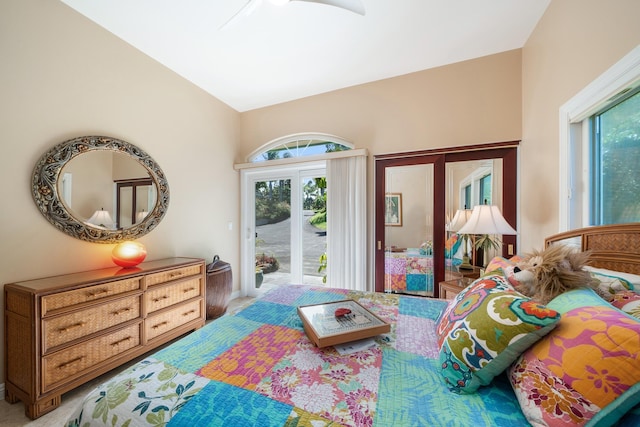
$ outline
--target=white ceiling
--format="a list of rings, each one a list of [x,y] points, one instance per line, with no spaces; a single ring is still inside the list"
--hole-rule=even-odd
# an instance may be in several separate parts
[[[221,26],[246,4],[246,0],[60,0],[71,7],[238,111],[245,111],[343,88],[523,47],[551,0],[362,0],[366,11],[365,17],[333,6],[299,1],[277,6],[265,1],[251,14],[222,30]]]

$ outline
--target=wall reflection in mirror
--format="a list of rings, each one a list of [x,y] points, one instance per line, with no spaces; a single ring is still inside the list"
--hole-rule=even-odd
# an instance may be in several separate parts
[[[129,227],[143,220],[154,207],[157,195],[155,187],[147,170],[135,160],[124,154],[111,151],[92,151],[77,157],[67,163],[61,170],[62,178],[59,182],[58,190],[66,207],[74,217],[95,226],[112,230]]]

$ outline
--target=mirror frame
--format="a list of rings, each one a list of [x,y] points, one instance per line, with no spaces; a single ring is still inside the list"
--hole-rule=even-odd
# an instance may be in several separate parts
[[[169,202],[169,188],[167,179],[157,163],[144,151],[135,145],[119,139],[105,136],[83,136],[68,140],[56,145],[45,153],[39,160],[35,166],[32,178],[32,194],[37,207],[46,219],[59,230],[70,236],[83,240],[98,243],[115,243],[126,240],[133,240],[144,236],[157,226],[166,213]],[[94,226],[73,216],[62,200],[58,190],[58,180],[65,165],[70,161],[78,156],[88,152],[101,150],[124,154],[135,160],[147,170],[157,189],[157,197],[156,204],[143,221],[124,229],[110,230]]]

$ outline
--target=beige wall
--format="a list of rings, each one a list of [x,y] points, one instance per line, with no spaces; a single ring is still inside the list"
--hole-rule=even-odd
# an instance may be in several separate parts
[[[2,208],[0,212],[0,284],[27,279],[113,266],[110,255],[113,245],[93,244],[69,237],[55,229],[40,213],[32,200],[30,188],[31,173],[38,158],[50,147],[69,138],[84,135],[110,135],[135,144],[150,154],[165,172],[170,186],[170,201],[167,215],[157,228],[139,240],[148,247],[148,259],[178,256],[211,258],[215,253],[238,269],[239,240],[237,231],[239,175],[233,169],[239,125],[238,113],[57,1],[3,0],[0,6],[0,139],[3,151],[0,161]],[[229,221],[234,223],[233,232],[226,229]],[[5,359],[3,347],[0,358]]]
[[[519,49],[505,53],[362,85],[243,113],[241,119],[240,161],[261,145],[277,137],[302,132],[323,132],[340,136],[356,144],[357,148],[367,148],[373,154],[519,139],[521,132],[521,54]]]
[[[524,248],[542,245],[542,237],[557,232],[559,225],[558,208],[559,182],[558,147],[559,135],[559,108],[576,94],[640,43],[640,28],[637,19],[640,14],[640,2],[636,0],[553,0],[544,16],[523,49],[523,140],[521,148],[521,198],[520,211],[523,235],[522,242]]]
[[[426,201],[432,199],[433,191],[433,165],[424,165],[400,166],[394,167],[392,172],[386,174],[386,191],[393,193],[400,193],[402,202],[402,220],[403,226],[385,226],[385,245],[390,246],[405,248],[418,248],[428,240],[433,240],[433,204]]]

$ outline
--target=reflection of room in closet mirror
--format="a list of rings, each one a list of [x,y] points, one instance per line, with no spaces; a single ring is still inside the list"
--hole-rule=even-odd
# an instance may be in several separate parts
[[[453,218],[457,210],[466,209],[472,210],[474,206],[486,203],[502,207],[503,163],[502,159],[478,160],[446,163],[446,170],[447,190],[446,194],[447,218]],[[490,258],[500,252],[492,250],[487,254]]]
[[[489,159],[472,161],[452,162],[446,164],[447,194],[447,217],[452,219],[458,209],[470,209],[479,204],[492,204],[502,207],[502,159]]]
[[[396,194],[400,195],[401,214],[397,223],[393,223],[393,218],[385,217],[385,235],[385,245],[402,248],[419,248],[428,241],[433,240],[433,181],[434,169],[432,164],[417,164],[412,165],[388,167],[385,171],[385,212],[388,212],[389,202],[389,196]]]

